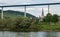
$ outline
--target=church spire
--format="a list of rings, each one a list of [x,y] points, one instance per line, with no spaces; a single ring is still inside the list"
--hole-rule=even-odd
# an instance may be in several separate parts
[[[42,7],[42,13],[40,18],[39,16],[40,20],[38,21],[43,21],[44,17],[44,11]]]
[[[42,15],[44,18],[44,11],[42,7]]]

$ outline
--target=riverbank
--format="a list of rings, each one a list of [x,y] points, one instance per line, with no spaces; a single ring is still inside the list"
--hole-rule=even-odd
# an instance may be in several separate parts
[[[17,32],[59,32],[60,30],[60,25],[38,25],[40,26],[36,26],[36,28],[31,28],[25,29],[21,28],[17,29],[19,28],[15,29],[17,28],[13,29],[9,29],[7,28],[5,29],[1,29],[0,31],[6,31]]]
[[[6,31],[19,32],[32,32],[45,31],[60,31],[60,21],[56,23],[56,24],[51,22],[51,23],[44,22],[40,22],[39,19],[32,19],[25,17],[27,18],[21,17],[16,17],[18,18],[14,18],[2,19],[4,20],[0,19],[0,31]]]

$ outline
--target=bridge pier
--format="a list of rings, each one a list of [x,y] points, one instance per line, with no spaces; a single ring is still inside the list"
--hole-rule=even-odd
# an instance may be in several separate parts
[[[3,19],[3,8],[2,6],[1,13],[1,19]]]
[[[50,6],[48,4],[48,13],[51,11],[49,10],[50,8],[49,9]]]

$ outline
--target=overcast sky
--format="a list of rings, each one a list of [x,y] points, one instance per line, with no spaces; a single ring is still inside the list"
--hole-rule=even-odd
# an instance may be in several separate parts
[[[15,5],[28,4],[34,4],[47,3],[56,3],[60,2],[60,0],[0,0],[0,5]],[[39,16],[41,16],[42,8],[44,9],[44,14],[46,15],[48,12],[48,8],[47,10],[48,6],[35,6],[33,7],[27,7],[27,13],[29,13],[38,17]],[[51,6],[50,7],[50,13],[52,14],[56,14],[60,15],[60,5],[53,5]],[[15,8],[12,7],[10,8],[4,8],[4,10],[12,10],[23,11],[24,13],[24,7],[20,8],[22,7],[15,7],[17,8],[13,7]]]

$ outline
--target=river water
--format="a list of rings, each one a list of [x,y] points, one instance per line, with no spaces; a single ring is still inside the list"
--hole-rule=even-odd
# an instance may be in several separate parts
[[[0,32],[0,37],[60,37],[60,32],[13,32],[3,31],[5,32],[1,31]]]

